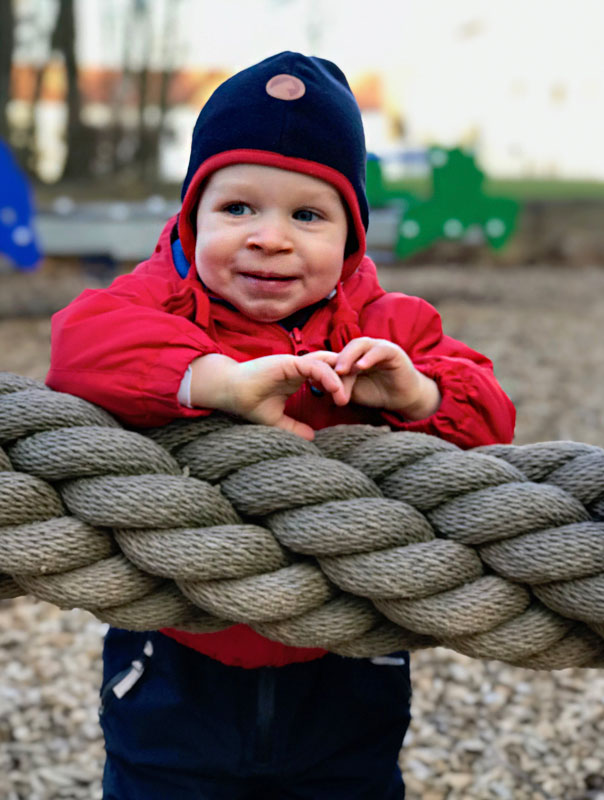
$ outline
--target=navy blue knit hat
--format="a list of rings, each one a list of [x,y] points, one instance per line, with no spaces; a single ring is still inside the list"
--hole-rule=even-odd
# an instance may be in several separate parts
[[[342,276],[347,277],[356,269],[365,252],[365,234],[368,224],[368,207],[365,192],[366,151],[360,110],[342,71],[329,60],[284,51],[234,75],[218,87],[200,112],[194,129],[188,171],[182,187],[183,204],[179,220],[179,235],[183,249],[190,263],[194,260],[196,210],[203,183],[212,172],[227,165],[238,163],[255,163],[296,171],[323,179],[338,189],[349,212],[349,234]]]

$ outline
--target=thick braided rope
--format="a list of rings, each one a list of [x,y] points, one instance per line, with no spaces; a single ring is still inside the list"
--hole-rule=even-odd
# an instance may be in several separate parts
[[[313,444],[274,428],[241,424],[219,415],[141,433],[125,430],[106,412],[71,395],[52,392],[42,384],[7,373],[0,373],[0,598],[29,593],[64,608],[83,607],[116,626],[140,630],[170,626],[207,632],[243,621],[265,635],[288,644],[321,647],[350,656],[380,655],[399,649],[442,645],[477,658],[495,658],[520,666],[548,669],[604,665],[604,450],[586,444],[555,442],[520,447],[494,446],[465,451],[433,437],[364,426],[338,426],[320,431]]]

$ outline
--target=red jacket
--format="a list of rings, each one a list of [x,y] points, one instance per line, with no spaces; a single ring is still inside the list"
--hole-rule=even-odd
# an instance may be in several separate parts
[[[272,354],[338,349],[353,336],[363,335],[395,341],[408,353],[417,368],[438,382],[442,398],[438,411],[427,419],[411,422],[394,413],[359,406],[335,407],[328,395],[319,398],[305,385],[288,400],[287,413],[317,429],[339,423],[389,424],[392,428],[423,432],[444,438],[464,448],[512,440],[515,415],[513,405],[495,380],[490,360],[463,344],[443,334],[439,314],[424,300],[399,293],[386,293],[378,284],[374,263],[365,257],[356,272],[341,285],[336,297],[314,312],[302,329],[290,333],[276,323],[257,323],[221,302],[208,298],[192,267],[186,279],[180,277],[173,263],[170,240],[174,220],[168,221],[153,255],[128,275],[117,278],[107,290],[87,290],[52,318],[51,366],[46,382],[54,389],[78,395],[107,409],[127,424],[141,427],[162,425],[175,418],[204,416],[211,411],[185,408],[177,402],[177,393],[188,364],[198,356],[217,351],[240,361]],[[166,634],[224,663],[244,666],[279,665],[316,658],[325,652],[317,649],[293,648],[265,639],[246,626],[237,625],[216,634],[193,634],[165,629]]]

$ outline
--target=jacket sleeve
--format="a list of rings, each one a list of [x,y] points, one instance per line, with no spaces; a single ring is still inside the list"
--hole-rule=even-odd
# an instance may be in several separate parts
[[[68,306],[52,317],[51,364],[46,381],[51,388],[74,394],[101,406],[127,424],[143,427],[161,425],[177,417],[197,417],[209,414],[208,410],[187,408],[178,404],[177,395],[180,384],[190,362],[197,357],[222,350],[208,334],[186,316],[167,312],[164,304],[175,288],[166,278],[153,275],[139,275],[135,273],[118,278],[108,289],[85,291]]]
[[[514,434],[515,416],[514,406],[495,378],[491,361],[463,343],[443,334],[440,315],[430,304],[419,298],[397,295],[390,313],[386,315],[390,331],[383,337],[396,342],[407,352],[417,369],[437,382],[441,395],[441,404],[435,413],[422,420],[410,421],[395,412],[381,412],[390,426],[396,429],[423,432],[445,439],[463,448],[469,448],[481,445],[511,442]]]

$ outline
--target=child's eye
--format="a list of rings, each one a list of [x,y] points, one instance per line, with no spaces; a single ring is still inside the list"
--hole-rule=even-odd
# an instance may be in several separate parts
[[[300,209],[293,214],[295,219],[305,222],[311,222],[315,220],[320,219],[320,215],[315,212],[308,209]]]
[[[246,214],[251,213],[251,209],[247,204],[240,202],[234,202],[236,203],[231,203],[225,206],[223,210],[229,214],[237,216],[241,216]]]

